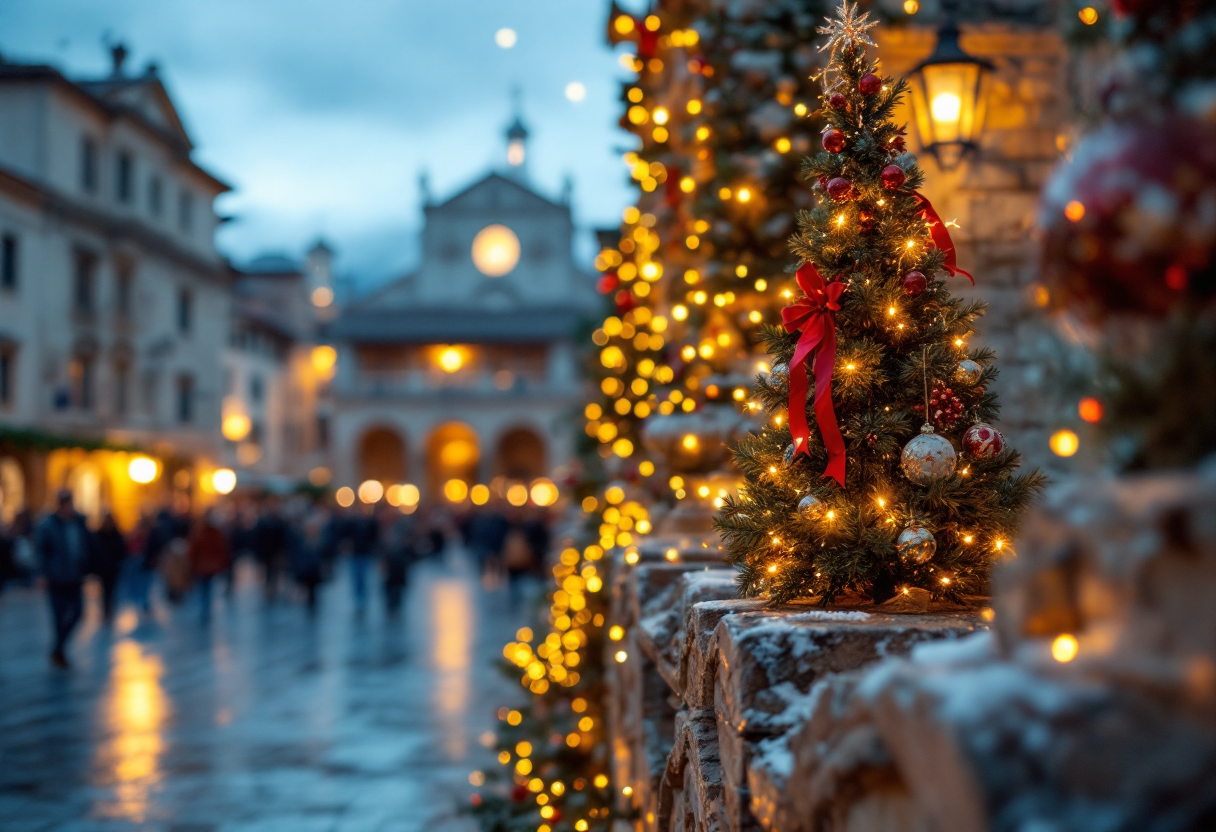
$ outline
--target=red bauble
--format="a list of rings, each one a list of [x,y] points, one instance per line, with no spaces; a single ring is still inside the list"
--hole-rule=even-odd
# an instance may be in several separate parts
[[[511,794],[512,801],[518,803],[523,802],[529,795],[529,791],[526,785],[521,784],[517,784],[512,787]]]
[[[841,93],[834,93],[829,96],[828,102],[830,107],[837,110],[843,111],[847,109],[847,98]]]
[[[1044,191],[1040,221],[1044,230],[1043,275],[1055,304],[1094,320],[1116,313],[1161,316],[1185,305],[1195,307],[1216,299],[1216,219],[1202,207],[1216,204],[1216,126],[1176,114],[1153,122],[1112,124],[1091,134],[1076,146],[1072,160],[1056,172]]]
[[[905,275],[902,281],[902,285],[905,293],[909,296],[913,297],[918,296],[924,292],[927,287],[927,280],[925,275],[921,271],[912,270]]]
[[[553,806],[553,813],[548,820],[554,824],[558,823],[562,818],[562,814],[559,808]]]
[[[979,422],[967,429],[962,438],[961,443],[964,453],[976,459],[987,460],[994,458],[1004,450],[1004,439],[1000,432],[987,423]]]
[[[853,196],[853,187],[851,182],[847,179],[843,177],[835,177],[828,182],[826,189],[831,198],[838,202],[848,201]]]
[[[861,93],[868,96],[879,92],[882,86],[882,80],[877,76],[872,73],[867,73],[858,81],[858,87]]]
[[[885,166],[881,172],[881,180],[883,187],[890,190],[894,190],[900,188],[904,183],[906,179],[906,175],[902,168],[896,165],[893,164]]]
[[[597,290],[602,294],[608,294],[616,290],[620,282],[618,276],[614,273],[607,273],[602,276],[597,283]]]
[[[844,149],[846,140],[843,132],[835,128],[831,128],[824,133],[822,139],[822,143],[825,150],[832,153],[839,153]]]

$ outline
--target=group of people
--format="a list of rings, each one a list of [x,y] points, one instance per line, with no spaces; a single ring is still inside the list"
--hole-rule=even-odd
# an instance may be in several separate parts
[[[113,516],[106,512],[94,529],[76,509],[70,490],[57,493],[55,509],[37,522],[27,511],[17,515],[7,530],[0,531],[0,590],[8,581],[37,581],[45,587],[53,622],[52,664],[68,667],[67,645],[84,612],[84,581],[95,577],[99,590],[103,620],[111,623],[120,602],[128,601],[144,614],[151,613],[154,588],[161,584],[167,601],[180,605],[191,591],[196,595],[202,622],[210,621],[217,582],[230,597],[235,584],[235,564],[242,556],[254,561],[260,573],[267,603],[273,603],[294,585],[309,611],[317,609],[318,589],[332,573],[339,556],[348,556],[356,611],[362,613],[368,605],[374,567],[379,567],[385,609],[391,615],[401,610],[412,562],[443,551],[446,539],[444,518],[423,519],[418,515],[406,515],[386,505],[347,511],[302,499],[283,501],[275,497],[224,504],[195,515],[165,507],[143,517],[130,532],[121,532]]]

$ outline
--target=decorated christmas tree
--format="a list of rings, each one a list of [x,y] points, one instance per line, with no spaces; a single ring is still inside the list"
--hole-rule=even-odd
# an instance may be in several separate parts
[[[717,520],[745,595],[765,595],[775,602],[817,597],[825,603],[863,596],[879,604],[900,593],[958,603],[987,593],[989,567],[1009,552],[1018,519],[1044,481],[1039,471],[1018,474],[1019,456],[992,424],[999,406],[988,388],[997,372],[992,351],[968,345],[985,305],[951,296],[947,280],[971,277],[958,267],[946,225],[919,192],[923,175],[891,117],[906,88],[905,81],[881,77],[879,64],[868,56],[870,20],[846,1],[825,29],[828,59],[822,80],[823,151],[805,161],[804,174],[818,194],[819,206],[799,213],[790,248],[801,262],[795,276],[802,295],[782,311],[783,325],[765,333],[773,359],[772,373],[759,378],[752,397],[770,416],[764,427],[738,444],[734,458],[747,483],[739,498],[726,501]]]

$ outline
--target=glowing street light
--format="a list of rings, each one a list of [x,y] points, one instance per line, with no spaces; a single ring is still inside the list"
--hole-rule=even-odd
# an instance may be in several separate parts
[[[971,55],[962,49],[959,43],[960,31],[951,14],[958,2],[943,2],[947,17],[937,33],[937,43],[931,55],[919,64],[909,75],[918,130],[923,147],[933,155],[943,169],[950,170],[958,166],[966,154],[977,149],[985,115],[986,81],[994,67],[991,62]]]
[[[157,479],[159,472],[159,464],[151,458],[146,456],[137,456],[130,461],[128,468],[128,475],[133,482],[140,484],[149,484]]]

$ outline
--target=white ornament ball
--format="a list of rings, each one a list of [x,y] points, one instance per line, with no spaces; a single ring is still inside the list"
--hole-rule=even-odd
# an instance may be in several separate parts
[[[823,509],[823,503],[819,498],[809,494],[802,497],[798,504],[798,509],[801,514],[813,519],[817,519],[821,516]]]
[[[921,434],[911,440],[903,449],[901,460],[902,471],[908,479],[919,485],[927,486],[954,473],[957,463],[957,455],[949,440],[934,433],[932,425],[926,424],[921,429]]]
[[[909,526],[899,534],[896,545],[899,558],[904,563],[923,564],[932,558],[936,550],[936,541],[932,533],[923,527],[915,526]]]
[[[983,374],[983,369],[979,363],[970,359],[966,359],[960,362],[957,372],[960,379],[967,384],[973,386],[977,384],[981,381]]]
[[[783,363],[779,363],[772,366],[769,376],[770,384],[777,385],[784,385],[788,383],[789,373],[789,369],[787,365]]]
[[[797,458],[795,445],[791,444],[788,445],[783,454],[784,463],[787,466],[793,465]]]

